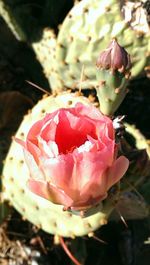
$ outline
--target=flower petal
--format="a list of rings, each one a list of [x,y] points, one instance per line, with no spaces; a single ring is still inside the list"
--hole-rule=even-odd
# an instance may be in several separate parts
[[[89,190],[91,190],[90,185],[93,183],[100,183],[101,185],[101,182],[100,178],[103,173],[106,169],[112,165],[114,153],[113,154],[114,148],[114,144],[115,143],[111,142],[110,146],[104,146],[102,150],[95,150],[94,148],[87,152],[83,147],[78,149],[74,150],[73,155],[74,164],[71,181],[70,182],[70,186],[74,187],[75,190],[83,192],[82,191],[82,190],[87,184],[87,192],[89,188]],[[104,192],[103,190],[107,187],[103,185],[102,184],[99,188],[99,194],[103,194]],[[95,196],[99,196],[97,194],[97,192]],[[83,152],[80,151],[82,150]]]
[[[38,139],[38,147],[40,148],[41,154],[41,155],[46,157],[47,158],[53,158],[58,156],[58,149],[57,144],[53,141],[49,141],[47,142],[44,140],[39,136]]]
[[[14,139],[16,143],[20,144],[23,148],[26,148],[26,142],[25,142],[22,140],[18,138],[14,137],[13,139]]]
[[[40,164],[45,176],[46,176],[47,181],[49,181],[59,188],[61,189],[72,198],[74,197],[73,191],[74,187],[71,187],[70,183],[71,181],[74,164],[73,158],[71,154],[66,154],[68,155],[61,155],[56,158],[47,159],[41,158],[41,160]]]
[[[24,149],[24,154],[26,163],[29,169],[30,175],[30,176],[36,180],[40,180],[44,181],[45,179],[45,177],[42,171],[35,161],[34,158],[28,150]]]
[[[108,179],[107,190],[121,179],[127,170],[129,165],[129,160],[124,156],[120,156],[114,163],[110,169],[109,167],[108,174]]]
[[[60,204],[66,207],[70,207],[70,206],[73,202],[71,198],[65,194],[63,190],[59,189],[59,188],[54,186],[47,182],[45,182],[37,181],[31,178],[28,182],[28,186],[31,191],[37,195],[42,197],[56,204]]]
[[[30,141],[28,139],[26,142],[26,150],[33,156],[35,161],[36,161],[37,165],[39,162],[39,158],[41,155],[41,150],[38,148],[39,147]]]
[[[114,139],[114,131],[112,121],[109,117],[103,115],[98,109],[93,106],[84,105],[80,103],[77,103],[75,106],[75,112],[77,116],[83,116],[85,118],[89,118],[92,122],[92,119],[94,123],[97,128],[100,126],[96,125],[96,122],[100,123],[101,125],[104,124],[105,124],[108,129],[107,133],[110,138],[110,139]]]

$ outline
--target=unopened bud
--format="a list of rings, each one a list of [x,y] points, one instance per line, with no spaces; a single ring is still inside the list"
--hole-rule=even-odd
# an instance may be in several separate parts
[[[110,115],[111,117],[118,108],[125,97],[127,93],[127,86],[130,75],[130,71],[131,65],[130,57],[129,55],[124,48],[119,45],[116,39],[113,39],[107,48],[102,52],[100,54],[98,58],[96,63],[98,70],[96,75],[97,77],[97,84],[96,88],[97,94],[99,100],[101,112],[105,114],[106,115]]]
[[[109,45],[107,49],[100,53],[96,63],[97,67],[101,69],[110,69],[110,70],[113,74],[116,70],[120,72],[125,74],[128,73],[131,67],[131,62],[129,54],[128,54],[124,48],[119,45],[116,39],[113,39]]]

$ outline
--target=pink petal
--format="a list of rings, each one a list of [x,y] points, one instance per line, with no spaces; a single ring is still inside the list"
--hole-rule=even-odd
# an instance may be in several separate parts
[[[27,135],[27,140],[35,144],[36,146],[38,142],[37,140],[37,136],[39,135],[41,128],[43,124],[43,120],[40,120],[35,123],[33,125],[30,129]]]
[[[31,174],[31,171],[33,176],[33,171],[35,176],[35,172],[37,175],[38,173],[36,172],[41,171],[40,170],[37,165],[39,161],[40,153],[41,153],[40,151],[35,145],[28,141],[26,142],[22,141],[21,139],[15,138],[15,141],[23,147],[24,154],[25,158],[25,160],[29,169],[29,170]],[[40,172],[39,174],[40,175]]]
[[[107,197],[107,193],[105,194],[104,194],[94,198],[94,197],[91,196],[87,197],[80,197],[78,201],[74,201],[71,206],[70,208],[73,210],[84,210],[92,207],[97,204],[101,201],[105,199]]]
[[[77,116],[83,116],[84,118],[87,117],[94,121],[95,125],[97,120],[99,122],[100,122],[102,126],[102,122],[103,123],[107,126],[108,130],[107,132],[110,139],[114,139],[114,130],[112,120],[108,117],[103,115],[98,109],[91,105],[90,106],[86,105],[84,105],[81,103],[77,103],[75,106],[75,111],[74,111]]]
[[[25,142],[22,140],[18,138],[14,137],[13,139],[14,139],[16,143],[20,144],[22,147],[26,148],[26,142]]]
[[[88,117],[95,120],[103,120],[103,116],[104,117],[102,113],[96,108],[92,105],[88,106],[89,105],[85,105],[81,103],[76,103],[75,108],[72,108],[71,111],[74,115],[79,116],[81,116]]]
[[[97,172],[100,172],[99,176],[95,174],[91,174],[91,178],[83,188],[81,189],[80,194],[78,197],[78,200],[74,201],[73,207],[77,207],[78,208],[86,206],[91,205],[102,200],[107,196],[107,192],[109,188],[113,186],[115,183],[119,181],[126,171],[128,167],[129,163],[128,159],[127,159],[123,156],[122,156],[117,159],[112,167],[108,170],[103,169],[103,171],[97,169]],[[102,170],[102,165],[101,168]]]
[[[73,172],[72,177],[70,184],[70,186],[75,187],[73,188],[81,192],[82,192],[85,186],[85,185],[89,185],[92,183],[97,183],[97,180],[98,178],[106,167],[106,165],[100,160],[98,155],[96,154],[92,154],[86,153],[88,154],[79,154],[79,157],[77,158],[76,159]]]
[[[38,162],[39,159],[38,159],[40,155],[40,151],[37,146],[33,144],[33,143],[29,141],[25,142],[20,139],[16,138],[13,139],[25,149],[23,150],[27,150],[29,154],[31,154],[34,158],[37,164]]]
[[[104,172],[105,174],[105,169],[103,165],[102,164],[100,168],[95,168],[95,173],[94,171],[92,176],[91,174],[91,177],[88,182],[86,182],[82,189],[80,191],[80,196],[82,199],[87,197],[88,198],[92,197],[94,198],[99,197],[103,197],[107,192],[107,177],[106,179]]]
[[[84,151],[83,152],[79,152],[80,149],[81,151],[81,147],[73,152],[74,165],[74,169],[72,175],[71,181],[70,182],[70,186],[74,187],[74,189],[82,192],[82,190],[87,184],[87,189],[91,190],[90,186],[92,183],[96,184],[101,182],[100,178],[104,171],[105,170],[112,165],[114,152],[113,154],[114,145],[113,142],[108,146],[104,146],[104,148],[103,149],[99,151],[93,150],[92,149],[88,152]],[[102,191],[100,187],[99,191],[99,195],[104,193],[104,189],[102,184]],[[94,197],[97,196],[96,194]]]
[[[121,179],[127,170],[129,165],[129,160],[124,156],[120,156],[114,163],[112,167],[109,169],[108,174],[108,184],[107,189],[109,189],[111,187]]]
[[[31,141],[27,140],[26,143],[26,148],[30,154],[34,157],[34,159],[38,165],[40,154],[41,156],[41,150],[37,147],[39,146],[37,146],[33,143]]]
[[[57,144],[53,141],[45,142],[47,141],[43,140],[39,135],[38,140],[38,146],[41,152],[41,155],[46,158],[53,158],[58,156],[59,155],[58,153],[58,149]]]
[[[43,126],[40,132],[40,137],[46,141],[47,142],[51,141],[55,141],[57,126],[56,119],[57,121],[58,114],[57,112],[57,114],[54,118],[53,120],[48,120]]]
[[[42,119],[34,123],[32,127],[30,129],[27,136],[27,139],[36,145],[37,143],[37,137],[39,136],[42,129],[45,125],[46,124],[53,120],[53,119],[57,114],[58,110],[54,112],[49,114],[45,114],[47,115]]]
[[[47,182],[45,182],[37,181],[33,179],[29,179],[28,184],[30,190],[37,195],[42,197],[56,204],[60,204],[66,206],[66,207],[70,207],[70,206],[73,202],[71,198],[65,194],[62,190],[54,186]]]
[[[66,154],[68,155],[61,155],[56,158],[46,159],[42,159],[41,157],[41,169],[43,170],[44,174],[46,177],[47,181],[51,182],[53,184],[64,191],[68,196],[73,197],[73,191],[74,187],[70,185],[74,164],[73,158],[71,154]]]
[[[35,161],[32,155],[25,149],[24,150],[24,154],[25,160],[29,170],[30,176],[36,180],[45,180],[45,176],[40,168]]]

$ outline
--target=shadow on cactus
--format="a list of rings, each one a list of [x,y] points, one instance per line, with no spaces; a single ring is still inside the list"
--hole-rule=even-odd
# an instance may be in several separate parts
[[[66,15],[69,11],[73,4],[73,0],[68,1],[66,0],[60,0],[56,1],[48,0],[40,1],[42,0],[35,0],[31,1],[31,0],[26,1],[22,0],[13,1],[7,0],[5,1],[1,1],[0,6],[0,13],[5,20],[8,25],[12,30],[17,39],[22,41],[26,41],[31,42],[40,40],[42,31],[42,29],[46,27],[50,27],[57,31],[58,26],[63,20]]]

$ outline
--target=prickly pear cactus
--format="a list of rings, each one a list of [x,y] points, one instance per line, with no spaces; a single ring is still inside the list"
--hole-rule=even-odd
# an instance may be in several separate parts
[[[116,37],[121,46],[123,46],[131,55],[133,67],[132,72],[133,77],[140,73],[148,63],[150,50],[150,31],[142,33],[132,29],[122,16],[120,8],[120,1],[114,0],[83,0],[72,9],[68,14],[58,34],[56,50],[56,70],[63,81],[65,87],[69,87],[70,88],[79,86],[82,66],[84,66],[84,71],[82,87],[94,87],[96,83],[95,68],[95,63],[99,53],[102,50],[106,47],[112,38]],[[55,84],[51,83],[52,88],[55,89]]]
[[[22,148],[15,142],[13,142],[10,149],[5,162],[2,179],[4,191],[4,195],[5,199],[9,200],[13,205],[22,215],[25,218],[44,230],[52,234],[60,235],[66,237],[80,236],[85,235],[95,230],[103,224],[107,223],[107,218],[113,209],[114,208],[113,201],[113,197],[109,202],[109,198],[104,206],[103,204],[99,205],[99,211],[89,217],[83,218],[79,216],[73,215],[67,211],[63,211],[63,206],[56,205],[40,197],[33,194],[27,187],[27,181],[29,177],[29,172],[27,167],[24,161],[24,157]],[[25,116],[23,121],[16,135],[19,138],[25,139],[26,135],[33,123],[37,120],[41,119],[46,112],[51,112],[61,107],[70,107],[74,106],[77,102],[81,102],[85,104],[91,104],[87,99],[81,96],[80,97],[75,94],[66,93],[61,95],[55,96],[45,97]]]
[[[33,42],[32,45],[38,61],[41,63],[45,76],[51,85],[52,82],[57,91],[62,90],[63,82],[55,70],[56,68],[56,61],[55,57],[56,47],[56,36],[53,30],[49,28],[45,28],[43,31],[41,40],[40,40],[37,42]]]

